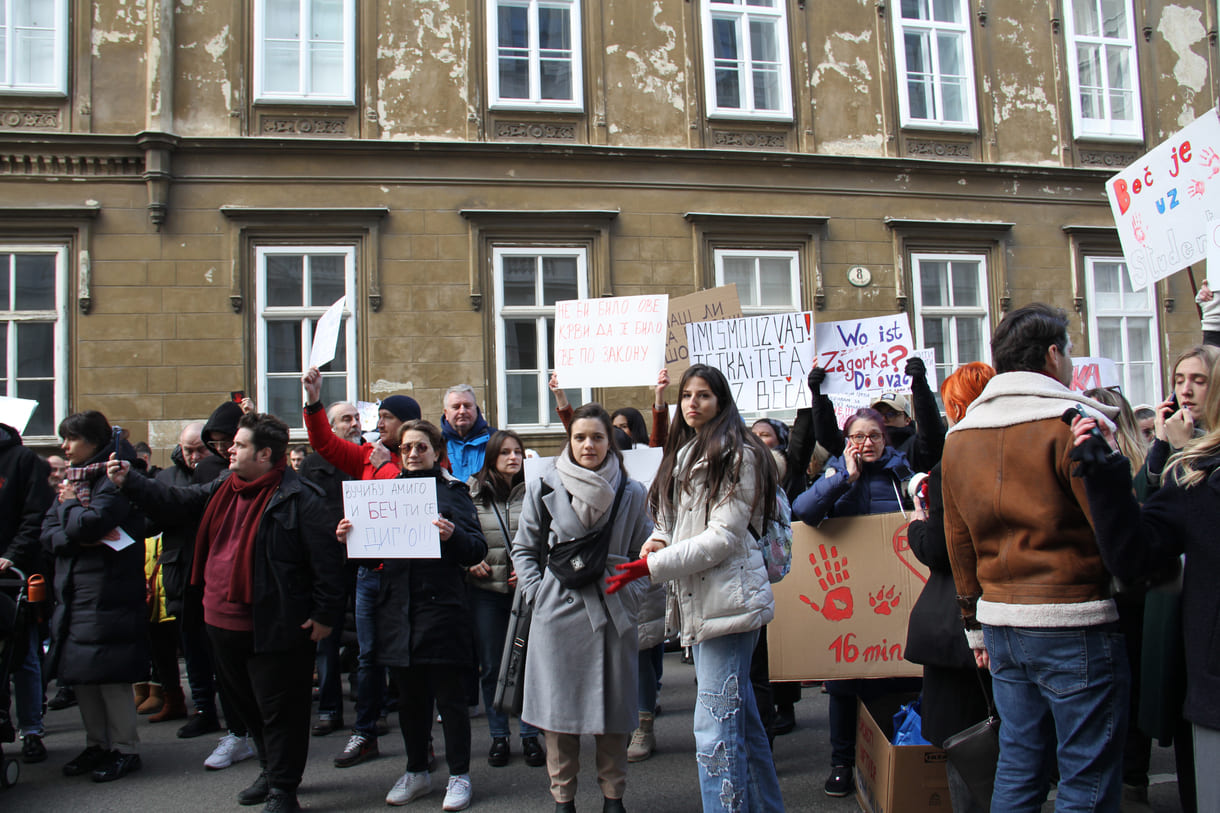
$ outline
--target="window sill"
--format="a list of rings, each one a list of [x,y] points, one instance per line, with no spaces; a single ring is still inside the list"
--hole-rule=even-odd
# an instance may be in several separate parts
[[[254,107],[280,107],[284,108],[303,107],[316,107],[356,109],[358,104],[352,99],[338,99],[303,97],[278,97],[264,96],[253,99]]]
[[[768,123],[789,125],[793,123],[794,118],[791,112],[770,113],[766,112],[748,112],[736,110],[720,110],[707,113],[708,120],[717,124],[739,123],[746,124]]]
[[[523,113],[534,112],[545,114],[559,114],[584,115],[585,111],[582,103],[537,102],[513,101],[497,101],[489,104],[489,111],[494,113],[501,112]]]

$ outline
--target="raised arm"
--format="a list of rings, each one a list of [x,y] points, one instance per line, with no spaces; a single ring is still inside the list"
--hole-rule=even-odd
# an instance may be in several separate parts
[[[941,459],[947,430],[942,422],[936,402],[928,383],[926,366],[923,360],[917,357],[912,357],[907,361],[905,372],[912,380],[912,400],[916,431],[910,463],[913,469],[920,472],[930,471]]]

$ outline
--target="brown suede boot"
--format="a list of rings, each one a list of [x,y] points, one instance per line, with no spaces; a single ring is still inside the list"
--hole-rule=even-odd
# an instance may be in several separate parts
[[[188,715],[184,693],[180,685],[164,687],[164,704],[160,711],[149,718],[149,723],[157,723],[165,721],[185,719]]]
[[[145,715],[154,713],[160,711],[164,703],[164,695],[162,687],[156,684],[148,684],[148,694],[144,701],[136,706],[138,714]]]
[[[135,706],[139,709],[148,699],[150,692],[150,685],[147,681],[133,684],[133,696]]]

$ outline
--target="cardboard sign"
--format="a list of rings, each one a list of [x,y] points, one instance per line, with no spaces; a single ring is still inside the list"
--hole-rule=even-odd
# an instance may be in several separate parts
[[[807,377],[815,359],[813,312],[799,312],[686,324],[690,364],[703,363],[718,369],[727,377],[738,409],[743,412],[795,409],[811,405]]]
[[[798,521],[793,524],[792,570],[782,581],[772,586],[776,603],[775,618],[767,630],[771,680],[779,681],[914,676],[923,674],[919,665],[903,660],[909,614],[929,575],[910,549],[906,539],[907,518],[898,513],[827,519],[815,528]]]
[[[346,299],[345,295],[330,306],[317,322],[307,368],[319,368],[335,358],[339,334],[341,328]]]
[[[892,718],[902,704],[914,700],[917,695],[903,696],[888,695],[868,702],[859,701],[854,774],[858,801],[861,809],[869,813],[944,813],[951,810],[945,751],[929,745],[894,746]]]
[[[669,300],[665,357],[666,367],[672,381],[676,384],[690,364],[685,325],[694,322],[739,318],[742,314],[736,285],[726,285]]]
[[[656,295],[558,301],[555,305],[555,359],[558,378],[564,388],[640,386],[655,384],[658,372],[664,364],[664,358],[668,296]]]
[[[354,558],[440,558],[440,531],[432,523],[439,515],[437,506],[436,481],[430,477],[343,482],[344,515],[354,525],[347,538],[348,556]]]
[[[0,422],[9,425],[20,434],[24,433],[29,421],[37,407],[39,402],[35,400],[0,396]]]
[[[1108,181],[1105,186],[1127,264],[1132,288],[1137,291],[1207,257],[1211,231],[1210,222],[1220,216],[1220,120],[1214,107]]]
[[[1122,382],[1115,362],[1111,359],[1099,357],[1072,358],[1073,368],[1073,374],[1070,390],[1082,393],[1087,390],[1100,388],[1121,387]]]
[[[903,314],[817,324],[818,365],[827,370],[827,377],[821,389],[823,394],[893,391],[910,392],[910,379],[904,373],[906,360],[914,351],[908,315]],[[935,365],[928,365],[931,376]]]

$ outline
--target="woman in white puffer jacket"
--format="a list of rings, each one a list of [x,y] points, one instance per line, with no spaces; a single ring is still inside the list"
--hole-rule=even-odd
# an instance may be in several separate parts
[[[767,448],[746,429],[722,372],[706,365],[692,365],[681,379],[679,407],[665,449],[665,455],[648,496],[657,525],[639,560],[618,566],[621,574],[610,578],[610,592],[645,574],[655,581],[672,581],[682,616],[682,644],[692,646],[699,692],[693,722],[704,811],[783,811],[783,804],[767,738],[749,682],[751,656],[761,628],[773,618],[774,602],[762,554],[749,528],[762,529],[774,509],[778,475]]]

